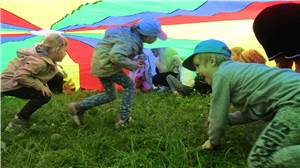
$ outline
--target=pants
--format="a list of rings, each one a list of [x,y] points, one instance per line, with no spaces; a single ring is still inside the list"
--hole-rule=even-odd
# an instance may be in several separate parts
[[[57,73],[52,79],[47,82],[49,88],[52,92],[57,93],[62,93],[63,91],[64,77],[61,73]]]
[[[300,161],[300,106],[296,107],[291,107],[287,106],[280,109],[277,113],[273,119],[267,126],[261,134],[254,145],[249,155],[248,160],[248,164],[249,168],[299,168],[300,164],[299,159]]]
[[[119,73],[108,77],[101,77],[99,78],[103,85],[105,90],[105,92],[97,94],[97,95],[89,97],[85,99],[81,102],[79,103],[79,107],[84,110],[87,110],[93,107],[111,102],[116,99],[116,90],[114,84],[115,83],[119,84],[123,87],[125,91],[122,100],[120,111],[120,117],[122,120],[126,120],[129,118],[129,114],[131,109],[132,100],[134,93],[134,85],[133,81],[125,74],[123,73]]]
[[[2,94],[16,97],[24,99],[29,99],[29,102],[23,107],[19,113],[17,113],[17,116],[22,119],[27,120],[30,118],[33,113],[43,105],[49,102],[51,98],[52,97],[44,96],[43,96],[42,92],[36,90],[32,88],[31,88],[24,87],[16,90],[5,92],[2,93]]]
[[[171,90],[173,91],[177,91],[181,94],[185,96],[189,95],[193,90],[193,87],[189,87],[182,84],[177,78],[172,75],[168,75],[166,79],[169,85]]]
[[[175,77],[179,74],[171,72],[167,72],[165,73],[159,73],[153,76],[152,79],[154,85],[157,86],[164,86],[169,87],[169,85],[167,81],[167,76],[170,75],[175,76]]]

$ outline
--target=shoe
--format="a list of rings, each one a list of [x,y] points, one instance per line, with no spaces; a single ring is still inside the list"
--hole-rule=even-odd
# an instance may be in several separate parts
[[[17,116],[14,117],[16,118],[13,118],[5,129],[5,131],[11,132],[14,131],[19,131],[23,130],[28,127],[28,120],[26,120],[22,119]]]
[[[164,86],[162,86],[155,92],[160,93],[165,92],[169,90],[169,88]]]
[[[79,109],[79,104],[75,102],[71,102],[73,103],[69,103],[68,106],[68,110],[70,114],[72,119],[76,124],[78,126],[80,126],[82,122],[83,118],[83,113],[84,111]]]
[[[117,128],[122,128],[123,126],[123,128],[128,126],[128,125],[133,123],[135,121],[131,118],[133,117],[130,117],[126,120],[124,120],[120,119],[115,125],[116,128],[119,129]]]

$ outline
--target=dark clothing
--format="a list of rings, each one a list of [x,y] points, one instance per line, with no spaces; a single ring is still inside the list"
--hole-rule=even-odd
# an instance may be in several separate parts
[[[207,94],[212,92],[212,90],[211,86],[207,83],[205,81],[203,76],[201,76],[197,75],[195,79],[195,84],[194,89],[199,93],[203,94]]]
[[[52,97],[44,96],[43,95],[41,91],[38,91],[32,88],[22,87],[22,88],[15,90],[4,92],[2,92],[2,94],[10,96],[12,96],[24,99],[29,99],[29,101],[21,110],[17,115],[20,119],[28,120],[31,117],[32,113],[33,113],[43,105],[49,102],[51,98]]]
[[[185,85],[181,83],[179,79],[178,79],[172,75],[168,75],[167,78],[167,80],[171,90],[179,92],[181,95],[186,96],[190,95],[193,92],[194,88],[198,93],[203,94],[207,94],[212,92],[211,86],[206,83],[204,79],[204,77],[197,75],[195,78],[195,83],[194,87],[190,87]]]
[[[168,72],[164,73],[159,73],[153,76],[152,79],[154,85],[157,86],[164,86],[169,87],[169,85],[167,81],[167,76],[169,75],[173,75],[171,76],[177,77],[178,75],[177,73],[171,72]]]
[[[57,73],[52,79],[47,82],[49,89],[54,93],[62,93],[63,91],[64,78],[63,74],[59,73]]]
[[[253,24],[253,30],[258,41],[260,42],[268,56],[269,60],[273,60],[277,56],[284,55],[286,59],[293,59],[300,56],[300,41],[299,43],[300,35],[300,30],[299,32],[300,24],[300,4],[290,3],[283,3],[285,4],[280,4],[268,7],[261,11],[256,17]]]

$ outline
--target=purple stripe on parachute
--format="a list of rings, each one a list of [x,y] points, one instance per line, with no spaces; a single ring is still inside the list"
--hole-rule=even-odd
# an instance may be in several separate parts
[[[114,25],[121,25],[132,22],[138,19],[149,16],[156,17],[169,17],[182,15],[189,16],[209,16],[225,12],[237,12],[242,10],[250,4],[254,2],[264,1],[262,2],[273,1],[271,0],[259,0],[257,1],[209,1],[194,10],[176,10],[173,12],[169,13],[149,12],[145,12],[128,16],[110,16],[98,22],[91,24],[82,24],[78,25],[70,26],[60,29],[60,31],[63,31],[75,29],[86,27],[96,27]]]
[[[23,30],[30,31],[34,29],[32,29],[27,28],[16,26],[15,26],[8,24],[4,23],[0,23],[0,27],[3,28],[12,29],[19,30]]]
[[[85,43],[93,47],[97,47],[96,46],[100,40],[101,39],[86,37],[72,35],[64,34],[65,37],[80,41],[81,42]]]
[[[22,36],[5,37],[1,37],[0,44],[2,44],[8,42],[18,41],[22,41],[29,38],[33,37],[33,35],[24,35]]]

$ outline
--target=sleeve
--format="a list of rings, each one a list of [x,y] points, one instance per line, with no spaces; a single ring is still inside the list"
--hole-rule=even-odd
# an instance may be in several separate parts
[[[230,83],[228,79],[224,76],[216,74],[213,80],[212,87],[213,92],[212,93],[212,97],[210,110],[208,119],[209,123],[208,135],[210,140],[211,144],[216,145],[220,145],[220,141],[225,132],[225,128],[228,122],[228,116],[230,104]]]
[[[228,118],[228,122],[230,123],[228,123],[230,126],[242,124],[248,123],[253,121],[257,121],[253,119],[250,119],[252,118],[246,116],[242,113],[239,111],[233,113],[229,113]]]
[[[115,43],[111,50],[109,54],[110,54],[111,57],[110,58],[111,62],[118,65],[122,67],[129,68],[131,70],[135,70],[137,67],[135,62],[129,58],[127,57],[132,54],[133,50],[131,46],[130,48],[130,44],[126,44],[125,42],[117,42],[119,43]]]
[[[179,56],[180,55],[175,55],[177,56],[174,56],[172,63],[174,67],[172,68],[174,72],[179,73],[180,66],[182,65],[182,62]]]
[[[45,69],[47,65],[45,62],[36,60],[29,57],[28,57],[24,59],[24,64],[21,65],[18,69],[15,74],[15,78],[18,83],[26,87],[31,87],[37,90],[41,90],[41,89],[44,85],[44,83],[37,78],[35,78],[41,71]]]

